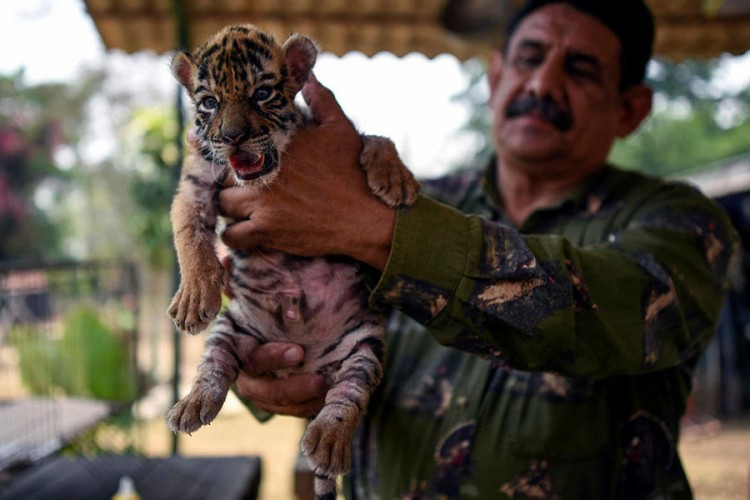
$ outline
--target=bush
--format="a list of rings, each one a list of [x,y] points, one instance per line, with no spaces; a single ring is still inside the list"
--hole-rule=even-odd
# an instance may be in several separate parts
[[[126,403],[133,401],[136,395],[136,376],[128,347],[102,320],[93,308],[79,305],[68,312],[63,321],[62,338],[56,339],[36,326],[24,325],[15,327],[11,334],[11,343],[18,351],[21,376],[24,384],[32,394],[50,396],[60,394]]]

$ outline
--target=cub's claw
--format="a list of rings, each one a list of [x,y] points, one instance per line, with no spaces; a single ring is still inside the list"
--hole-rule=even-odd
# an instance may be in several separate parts
[[[208,425],[216,417],[224,402],[226,395],[226,391],[223,394],[200,387],[194,389],[171,409],[167,415],[167,422],[170,429],[174,432],[183,432],[190,434],[204,425]]]
[[[206,329],[220,311],[222,304],[222,297],[221,293],[224,277],[222,268],[219,272],[214,272],[209,275],[199,273],[201,280],[183,280],[168,310],[170,316],[180,331],[195,335]]]
[[[420,184],[400,159],[394,144],[390,139],[376,136],[363,136],[363,149],[360,155],[360,165],[366,174],[368,185],[373,193],[390,206],[411,205],[416,199],[421,188]]]
[[[332,478],[349,471],[350,465],[350,448],[351,438],[358,419],[358,412],[354,407],[339,405],[326,405],[321,412],[308,426],[302,439],[301,446],[302,451],[307,457],[316,475]]]

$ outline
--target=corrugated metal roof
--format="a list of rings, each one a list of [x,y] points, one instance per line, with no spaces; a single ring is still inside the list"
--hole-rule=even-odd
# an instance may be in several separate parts
[[[84,0],[106,47],[131,52],[148,49],[161,53],[178,47],[178,16],[184,16],[189,42],[200,42],[226,24],[250,22],[274,33],[280,40],[293,32],[301,32],[317,40],[323,50],[340,55],[357,50],[369,56],[384,50],[401,56],[411,52],[420,52],[431,58],[442,53],[450,53],[462,59],[485,53],[500,40],[462,38],[445,30],[439,22],[446,0]],[[750,50],[750,0],[647,0],[657,20],[656,53],[678,59],[689,57],[711,57],[724,53],[740,54]],[[504,0],[463,0],[479,10]],[[501,33],[499,28],[492,33]]]

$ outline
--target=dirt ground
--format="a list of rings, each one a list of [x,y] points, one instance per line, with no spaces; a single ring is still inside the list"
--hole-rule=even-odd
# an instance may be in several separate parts
[[[184,455],[193,456],[212,456],[257,455],[261,457],[262,476],[259,500],[294,500],[293,479],[294,466],[297,456],[298,444],[302,434],[302,422],[298,419],[287,417],[275,417],[263,424],[258,423],[247,411],[228,399],[224,409],[211,425],[200,429],[189,436],[181,435],[179,443],[179,452]],[[171,444],[171,437],[162,418],[158,418],[145,423],[140,433],[144,452],[148,455],[155,456],[168,455]]]
[[[264,424],[260,424],[245,410],[230,400],[214,424],[180,440],[181,453],[188,455],[259,455],[262,459],[262,476],[260,500],[280,500],[293,499],[293,473],[302,427],[301,422],[292,418],[277,417]],[[750,418],[722,422],[710,421],[698,426],[691,426],[684,429],[680,450],[686,471],[694,491],[696,500],[750,500]],[[161,455],[168,453],[170,443],[170,435],[166,430],[162,419],[156,419],[144,425],[141,438],[148,454]]]
[[[700,426],[691,426],[684,429],[680,449],[687,475],[693,488],[696,500],[750,500],[750,418],[728,421],[709,421]]]

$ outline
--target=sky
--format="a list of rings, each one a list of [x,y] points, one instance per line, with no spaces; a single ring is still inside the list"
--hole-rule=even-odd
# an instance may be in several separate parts
[[[319,57],[315,70],[318,79],[333,90],[345,111],[362,132],[387,136],[393,139],[407,164],[420,176],[438,175],[471,155],[476,146],[471,137],[456,133],[467,119],[467,110],[451,98],[466,88],[468,78],[461,70],[461,63],[451,56],[443,55],[431,60],[415,53],[400,59],[386,53],[370,58],[354,52],[341,58],[325,53]],[[30,84],[53,81],[73,81],[87,67],[108,67],[116,76],[118,85],[147,89],[149,94],[158,95],[173,93],[176,85],[168,69],[169,54],[158,56],[149,52],[130,55],[117,51],[106,52],[81,0],[2,0],[3,14],[0,18],[0,73],[7,74],[23,68],[26,81]],[[750,85],[750,52],[741,57],[725,57],[719,75],[721,86],[734,91]],[[100,136],[93,138],[90,154],[96,160],[111,153],[111,130],[98,123],[94,128]],[[106,110],[104,103],[99,103],[97,109]]]
[[[431,60],[419,54],[411,54],[401,59],[385,52],[370,59],[359,53],[351,53],[341,58],[323,52],[314,68],[318,79],[333,90],[344,110],[362,133],[391,136],[408,165],[420,176],[437,175],[469,155],[476,147],[471,137],[456,137],[456,132],[468,117],[467,110],[450,98],[465,88],[468,80],[461,70],[461,64],[452,56],[444,55]],[[106,51],[92,21],[88,16],[81,0],[2,0],[3,14],[0,18],[0,73],[7,74],[24,67],[25,81],[30,84],[54,81],[71,81],[80,76],[84,68],[104,66],[117,75],[114,84],[154,90],[150,94],[172,93],[177,86],[169,70],[170,54],[159,56],[150,52],[128,55],[118,51]],[[111,140],[106,136],[113,133],[103,121],[94,126],[94,135],[88,147],[90,160],[96,161],[112,152]],[[105,103],[94,103],[96,109],[106,112]]]

